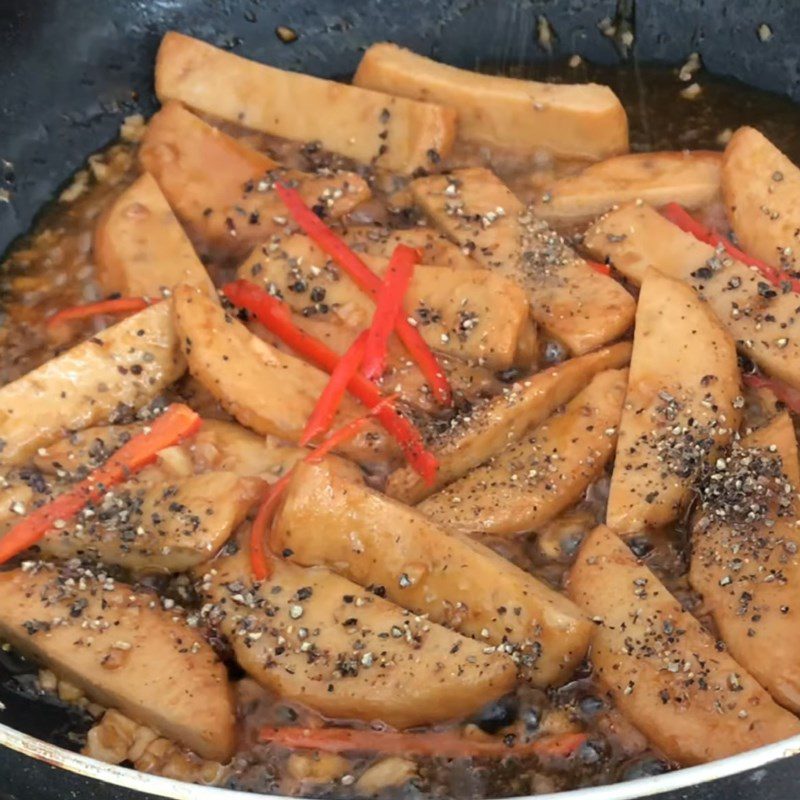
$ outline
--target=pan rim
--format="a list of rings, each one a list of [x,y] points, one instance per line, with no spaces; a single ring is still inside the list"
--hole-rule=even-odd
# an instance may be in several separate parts
[[[0,723],[0,745],[50,765],[90,779],[172,800],[242,800],[247,797],[286,800],[286,796],[253,793],[186,782],[141,772],[130,768],[109,764],[59,747]],[[516,800],[634,800],[703,784],[765,766],[771,763],[800,754],[800,734],[790,738],[739,754],[705,764],[686,768],[656,776],[640,778],[631,781],[534,796],[519,796]],[[757,772],[753,780],[760,780]]]

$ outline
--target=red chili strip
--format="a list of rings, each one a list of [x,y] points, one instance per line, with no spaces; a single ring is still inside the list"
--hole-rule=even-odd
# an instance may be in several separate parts
[[[249,546],[251,565],[251,570],[255,579],[261,581],[269,579],[273,573],[272,558],[266,547],[266,536],[283,491],[291,478],[291,470],[272,485],[259,506],[258,510],[251,529]]]
[[[181,404],[172,404],[161,416],[154,420],[149,430],[133,437],[113,454],[106,463],[91,472],[88,477],[47,503],[35,509],[7,532],[0,541],[0,565],[37,542],[60,521],[66,521],[77,515],[87,504],[100,500],[109,488],[122,482],[155,460],[159,451],[195,434],[202,426],[202,419],[188,406]]]
[[[447,758],[500,758],[536,755],[547,758],[566,758],[575,753],[588,739],[586,733],[572,733],[544,736],[530,741],[508,744],[502,740],[489,740],[469,739],[454,731],[412,732],[380,731],[330,727],[308,728],[287,726],[279,728],[267,727],[260,730],[259,740],[292,749],[310,749],[333,753],[354,752],[377,752],[387,754],[425,756]]]
[[[238,280],[223,287],[223,293],[234,304],[251,312],[257,320],[299,354],[321,369],[332,375],[340,360],[340,356],[318,339],[300,330],[295,326],[285,305],[263,289],[245,280]],[[438,464],[434,455],[426,449],[421,434],[415,426],[393,408],[382,407],[376,415],[381,424],[400,444],[409,463],[429,485],[434,482]],[[348,384],[348,391],[368,408],[372,409],[383,399],[376,386],[359,373],[355,373]]]
[[[397,244],[391,256],[384,281],[376,297],[376,303],[371,325],[368,330],[364,355],[362,373],[368,378],[374,380],[380,377],[385,371],[389,337],[396,326],[397,320],[403,312],[403,302],[412,277],[414,268],[420,259],[418,251],[403,244]]]
[[[800,414],[800,391],[781,380],[776,378],[769,378],[765,376],[757,374],[744,374],[743,379],[745,384],[753,388],[766,388],[773,392],[777,399],[796,414]]]
[[[337,413],[348,387],[363,362],[368,332],[364,331],[357,338],[341,358],[332,372],[329,380],[317,401],[304,430],[299,442],[301,446],[307,446],[316,436],[321,435],[328,431]]]
[[[611,276],[612,272],[610,266],[604,263],[594,261],[590,260],[586,260],[587,265],[596,272],[603,275],[607,276]]]
[[[305,203],[297,191],[278,183],[275,188],[294,220],[303,231],[347,273],[362,290],[373,298],[377,297],[383,282],[354,251],[350,249]],[[412,358],[416,362],[432,390],[434,396],[440,405],[447,407],[452,405],[452,391],[445,374],[436,357],[416,328],[412,326],[404,316],[400,315],[396,321],[396,332]]]
[[[366,427],[371,418],[378,416],[386,410],[392,410],[393,404],[397,398],[396,394],[382,398],[368,413],[357,418],[342,426],[335,431],[307,456],[303,460],[309,463],[316,463],[320,461],[333,450],[353,438]]]
[[[87,318],[103,314],[126,314],[140,311],[148,307],[153,301],[143,297],[120,297],[66,308],[59,311],[45,321],[48,328],[64,323]]]
[[[293,471],[292,469],[270,487],[267,494],[261,502],[251,529],[250,538],[250,547],[251,569],[256,580],[265,580],[272,576],[272,561],[266,545],[269,530],[282,493],[290,481]],[[306,455],[303,460],[308,463],[316,463],[320,461],[334,449],[353,438],[361,432],[371,419],[385,409],[390,408],[396,397],[390,396],[383,399],[366,414],[355,419],[337,429],[317,448]]]
[[[667,219],[685,232],[689,233],[699,240],[716,248],[721,246],[734,259],[759,270],[765,279],[774,285],[780,286],[788,282],[794,292],[800,292],[800,281],[787,273],[780,271],[763,261],[750,256],[737,247],[727,238],[717,233],[694,218],[681,206],[676,203],[669,203],[661,209],[661,214]]]

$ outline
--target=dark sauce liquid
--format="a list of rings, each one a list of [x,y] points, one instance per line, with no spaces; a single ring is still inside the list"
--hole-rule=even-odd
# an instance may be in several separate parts
[[[457,799],[535,794],[653,775],[670,768],[618,714],[593,681],[588,663],[564,686],[544,692],[522,686],[499,707],[488,708],[473,721],[485,730],[516,727],[518,732],[584,730],[590,739],[567,765],[547,765],[531,760],[500,762],[418,760],[418,779],[402,788],[382,790],[378,797],[392,798],[444,797]],[[557,82],[595,82],[608,85],[618,94],[629,114],[631,150],[722,149],[729,134],[742,124],[756,126],[794,160],[800,162],[800,108],[784,98],[698,72],[690,82],[679,81],[678,70],[636,66],[621,68],[600,67],[582,62],[575,66],[548,64],[504,70],[510,76]],[[35,229],[6,255],[0,269],[0,384],[24,373],[72,342],[56,342],[44,334],[43,320],[50,310],[90,300],[92,291],[90,235],[99,212],[134,178],[135,144],[118,145],[119,161],[115,183],[90,182],[89,190],[72,204],[56,203],[40,219]],[[337,781],[308,788],[287,777],[286,757],[252,743],[258,724],[294,721],[298,713],[250,686],[243,726],[243,748],[225,785],[237,789],[344,798],[354,797],[352,785]],[[555,588],[560,588],[582,539],[603,516],[607,477],[592,488],[584,501],[537,536],[487,543]],[[88,722],[59,704],[33,702],[36,692],[31,689],[31,664],[0,658],[0,698],[13,712],[12,726],[77,750]],[[685,581],[685,537],[679,527],[633,541],[633,548],[691,611],[696,603]],[[515,165],[502,156],[483,153],[480,160],[490,164],[517,189],[530,179],[530,165]],[[680,92],[696,80],[702,91],[694,100],[682,97]],[[353,760],[350,771],[357,773],[366,763]]]

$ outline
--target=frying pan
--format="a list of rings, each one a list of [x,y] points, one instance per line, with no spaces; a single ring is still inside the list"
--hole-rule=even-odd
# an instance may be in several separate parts
[[[698,50],[708,71],[785,95],[800,103],[800,19],[792,0],[597,0],[217,0],[0,0],[0,188],[9,193],[10,201],[0,200],[0,252],[29,227],[35,215],[91,153],[115,138],[122,117],[136,111],[153,112],[152,64],[160,36],[175,28],[273,65],[333,77],[351,74],[364,48],[374,41],[392,40],[448,63],[469,68],[492,65],[501,69],[579,54],[595,64],[630,66],[630,60],[676,65]],[[139,800],[161,797],[206,800],[240,800],[245,795],[175,782],[96,762],[78,755],[70,733],[88,724],[64,705],[35,698],[29,665],[0,652],[0,798]],[[800,737],[704,766],[611,786],[558,794],[558,800],[625,800],[647,796],[667,800],[750,800],[757,797],[795,800],[800,776]],[[597,24],[605,17],[636,33],[631,49],[604,35]],[[549,53],[536,42],[537,21],[543,14],[557,34]],[[286,45],[275,34],[278,25],[297,31],[297,41]]]

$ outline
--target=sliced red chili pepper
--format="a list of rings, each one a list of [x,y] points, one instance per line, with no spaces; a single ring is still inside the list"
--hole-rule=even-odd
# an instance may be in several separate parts
[[[269,579],[273,572],[272,559],[266,548],[266,536],[282,493],[289,481],[292,475],[291,470],[271,486],[268,492],[260,504],[250,532],[250,549],[251,568],[254,578],[260,582]]]
[[[362,373],[368,378],[374,380],[382,375],[386,367],[387,348],[390,335],[395,328],[398,317],[403,313],[403,302],[413,274],[414,266],[421,260],[418,251],[403,244],[398,244],[393,251],[382,286],[378,292],[372,322],[368,331],[362,369]]]
[[[271,486],[261,503],[251,529],[250,544],[251,569],[256,580],[266,580],[272,575],[271,559],[266,546],[267,534],[282,493],[290,481],[293,469]],[[368,424],[369,420],[386,408],[390,408],[396,397],[390,396],[383,399],[366,414],[353,420],[335,431],[318,447],[306,455],[302,461],[315,464],[320,461],[334,449],[355,437]]]
[[[356,253],[351,250],[305,203],[298,191],[277,183],[275,188],[294,220],[304,232],[346,272],[363,291],[373,297],[377,296],[382,284],[381,280]],[[401,314],[396,321],[396,332],[412,359],[416,362],[430,386],[437,401],[443,406],[452,406],[452,392],[444,371],[418,330]]]
[[[612,272],[610,266],[606,264],[590,260],[586,260],[587,265],[592,269],[600,274],[607,276],[611,276]]]
[[[378,417],[386,410],[391,411],[397,395],[385,397],[365,414],[349,422],[335,431],[307,456],[303,460],[309,463],[316,463],[320,461],[333,450],[353,438],[365,427],[372,417]]]
[[[781,380],[777,378],[771,378],[757,374],[744,374],[743,379],[745,384],[753,388],[766,388],[772,391],[776,398],[792,411],[797,414],[800,414],[800,391]]]
[[[254,315],[258,321],[303,357],[330,374],[336,369],[340,357],[324,343],[297,328],[283,303],[258,286],[245,280],[237,280],[223,287],[223,293],[233,304],[246,309]],[[434,482],[438,464],[434,455],[426,449],[421,435],[415,426],[393,408],[383,407],[376,416],[381,424],[400,444],[410,465],[429,485]],[[368,408],[372,408],[382,401],[382,397],[377,387],[360,373],[356,373],[348,384],[348,391]]]
[[[328,373],[334,370],[340,358],[338,354],[321,341],[301,330],[294,323],[290,312],[284,303],[250,281],[239,279],[224,286],[221,291],[234,305],[244,308],[256,317],[258,321],[297,353]]]
[[[788,281],[793,291],[800,292],[800,281],[787,273],[781,271],[761,260],[750,256],[736,246],[727,238],[717,233],[694,218],[681,206],[676,203],[669,203],[660,210],[662,215],[685,232],[689,233],[699,240],[716,248],[721,246],[734,259],[759,270],[765,279],[774,285],[780,286]]]
[[[46,320],[46,327],[52,327],[67,322],[83,319],[103,314],[126,314],[140,311],[149,306],[153,301],[143,297],[122,297],[87,304],[69,307],[59,311]]]
[[[401,755],[411,755],[450,758],[500,758],[536,755],[549,758],[567,758],[589,739],[585,733],[573,733],[544,736],[527,742],[523,741],[509,744],[502,740],[489,740],[469,739],[454,731],[408,732],[365,730],[331,727],[308,728],[287,726],[279,728],[269,727],[262,728],[259,735],[260,740],[293,749],[311,749],[334,753],[359,751]]]
[[[40,540],[59,521],[68,521],[89,503],[101,499],[109,488],[122,482],[155,460],[159,451],[195,434],[202,425],[202,419],[188,406],[181,404],[173,404],[151,424],[150,429],[135,436],[117,450],[106,463],[91,472],[88,477],[47,503],[34,510],[8,531],[0,541],[0,564],[17,555]]]
[[[335,417],[348,386],[363,362],[367,337],[367,331],[363,331],[341,358],[332,372],[329,380],[314,407],[299,442],[301,446],[305,446],[317,436],[325,433],[330,427]]]

